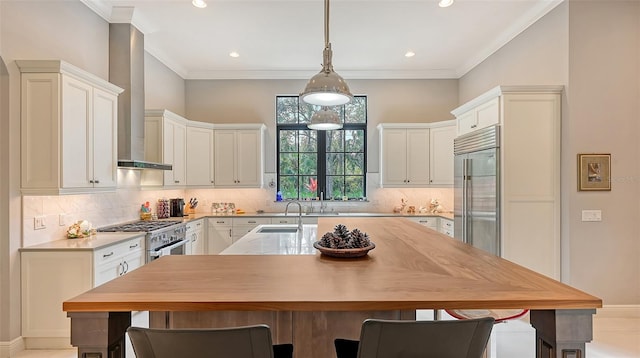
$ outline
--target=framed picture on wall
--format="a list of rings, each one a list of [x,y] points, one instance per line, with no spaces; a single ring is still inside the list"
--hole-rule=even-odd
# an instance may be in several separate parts
[[[611,154],[578,154],[578,191],[611,191],[611,171],[610,164]]]

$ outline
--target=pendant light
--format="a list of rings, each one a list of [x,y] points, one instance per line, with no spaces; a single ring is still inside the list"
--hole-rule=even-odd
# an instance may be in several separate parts
[[[325,46],[323,52],[323,63],[322,70],[310,79],[306,86],[304,91],[300,94],[301,99],[305,102],[313,105],[330,106],[342,105],[350,102],[353,97],[348,86],[341,76],[334,72],[332,62],[332,54],[331,45],[329,41],[329,0],[325,0],[324,19],[324,28]]]
[[[342,128],[342,124],[339,115],[333,110],[326,106],[323,106],[321,110],[314,113],[311,119],[311,121],[307,126],[308,128],[318,130],[333,130]]]

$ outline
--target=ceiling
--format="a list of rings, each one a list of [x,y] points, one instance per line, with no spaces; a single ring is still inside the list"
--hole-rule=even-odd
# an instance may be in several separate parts
[[[207,0],[208,6],[203,9],[195,8],[189,0],[80,0],[109,22],[123,22],[119,17],[125,7],[133,7],[132,22],[145,34],[145,49],[184,79],[307,79],[320,70],[324,43],[324,0]],[[437,0],[332,0],[330,4],[330,41],[334,52],[333,61],[335,71],[347,79],[459,78],[560,3],[562,0],[458,0],[449,8],[439,8]],[[416,56],[409,58],[403,56],[410,49]],[[233,58],[228,55],[234,50],[241,56]]]

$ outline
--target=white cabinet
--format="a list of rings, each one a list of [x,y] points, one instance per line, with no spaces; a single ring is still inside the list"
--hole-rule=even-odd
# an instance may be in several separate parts
[[[453,220],[447,219],[440,217],[439,220],[440,221],[439,230],[442,233],[447,235],[451,237],[454,237],[454,224]]]
[[[382,125],[380,132],[381,162],[380,166],[382,186],[386,187],[409,186],[424,186],[429,184],[429,128],[412,128],[408,129],[400,128],[387,128]]]
[[[207,237],[207,254],[218,254],[232,244],[232,218],[222,217],[210,217],[206,219],[208,224]]]
[[[186,129],[186,184],[190,187],[212,187],[214,183],[214,144],[213,125],[211,124],[192,121],[188,121]]]
[[[261,124],[259,125],[234,125],[233,128],[225,129],[223,125],[216,125],[214,132],[214,175],[215,187],[249,187],[258,188],[262,186],[263,160],[263,134],[266,127]]]
[[[62,302],[115,278],[130,272],[144,264],[144,234],[98,250],[21,250],[22,310],[22,336],[25,341],[26,348],[56,348],[69,347],[70,323],[65,312],[61,310]]]
[[[430,162],[430,184],[435,185],[453,185],[454,179],[454,139],[456,136],[456,130],[455,121],[447,121],[445,125],[437,127],[430,128],[430,149],[429,154]]]
[[[143,185],[162,185],[166,187],[184,187],[186,183],[186,119],[174,113],[167,110],[145,110],[145,123],[144,127],[145,133],[144,141],[145,157],[145,161],[168,164],[172,164],[172,170],[147,170],[143,171]]]
[[[378,126],[380,137],[380,165],[381,187],[417,187],[440,186],[445,185],[449,186],[453,184],[453,139],[455,135],[455,121],[443,121],[445,122],[399,124],[383,123]]]
[[[62,61],[15,61],[21,72],[21,187],[23,194],[34,195],[47,194],[87,193],[100,191],[115,190],[117,174],[117,96],[123,89]]]
[[[499,123],[500,117],[500,97],[495,97],[493,98],[487,98],[485,102],[472,107],[472,108],[461,107],[460,111],[456,110],[451,112],[456,115],[457,121],[457,134],[461,135]]]
[[[189,240],[190,250],[187,254],[194,255],[203,255],[206,253],[204,231],[204,226],[205,218],[191,221],[186,224],[186,240]]]
[[[560,279],[560,154],[562,86],[499,86],[472,100],[451,112],[458,118],[459,132],[461,131],[460,120],[470,112],[475,113],[478,120],[478,128],[495,123],[500,124],[500,146],[499,150],[501,161],[499,171],[500,193],[500,211],[501,255],[509,260],[555,279]],[[468,130],[462,127],[462,132]]]
[[[424,217],[420,217],[416,216],[417,217],[406,217],[410,220],[418,223],[429,228],[434,230],[439,231],[439,217],[435,216]]]

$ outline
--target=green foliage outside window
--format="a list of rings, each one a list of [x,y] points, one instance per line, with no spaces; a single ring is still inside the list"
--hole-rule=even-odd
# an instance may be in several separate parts
[[[343,129],[327,131],[312,130],[307,128],[311,116],[321,108],[300,102],[298,96],[276,96],[276,112],[278,155],[278,190],[282,192],[284,199],[313,199],[319,197],[322,191],[326,199],[341,199],[346,196],[350,199],[359,199],[366,196],[366,123],[367,104],[365,96],[356,96],[352,102],[344,106],[332,107],[338,113],[343,123]]]

